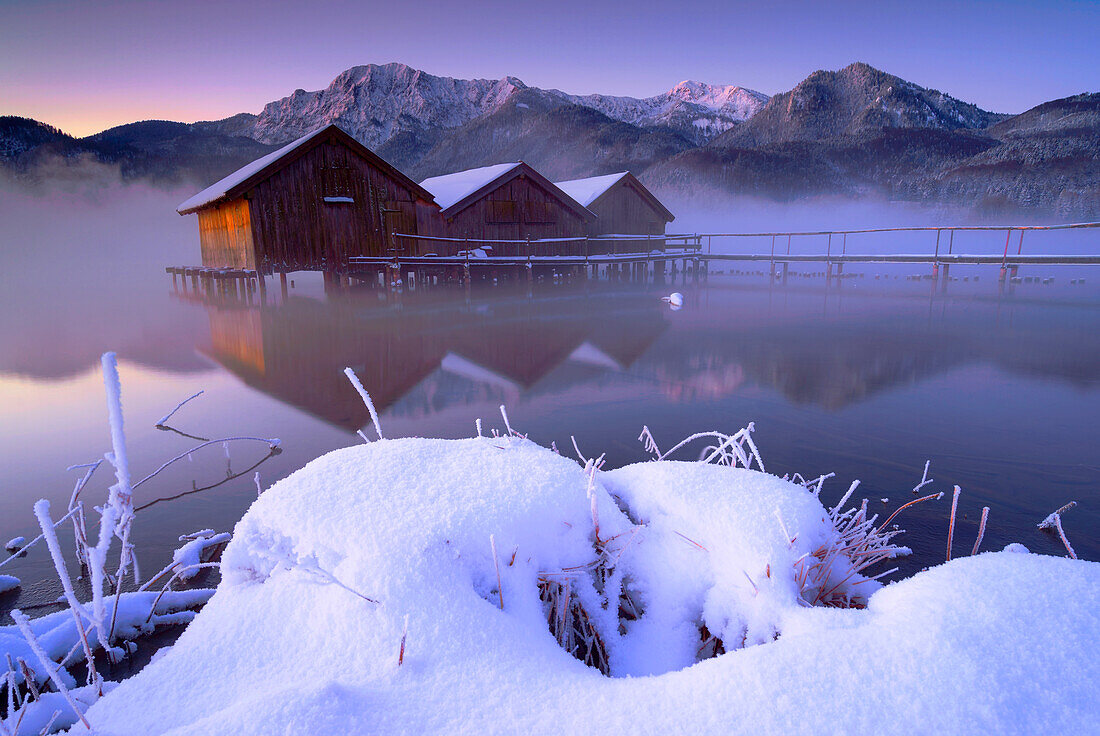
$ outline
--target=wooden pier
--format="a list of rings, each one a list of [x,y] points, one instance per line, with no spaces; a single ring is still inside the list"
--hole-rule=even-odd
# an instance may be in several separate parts
[[[469,284],[474,275],[486,279],[608,278],[613,280],[663,278],[666,272],[695,280],[708,277],[712,262],[768,262],[768,277],[786,283],[791,263],[816,263],[826,266],[821,274],[828,279],[842,276],[845,264],[862,263],[891,264],[919,264],[931,267],[931,279],[947,283],[951,265],[999,265],[1001,282],[1016,281],[1018,269],[1024,265],[1072,266],[1100,265],[1100,248],[1089,254],[1024,254],[1024,234],[1033,231],[1091,230],[1100,228],[1100,222],[1044,226],[998,226],[908,227],[829,231],[676,234],[505,240],[434,237],[396,234],[389,255],[352,257],[335,269],[317,268],[326,272],[326,284],[342,285],[353,280],[391,285],[410,279],[422,283],[457,281]],[[192,291],[207,283],[212,290],[265,290],[264,278],[254,270],[168,267],[167,271],[175,278],[191,279]],[[926,253],[848,253],[848,237],[874,233],[910,233],[914,232],[935,233],[935,241]],[[992,253],[954,252],[956,233],[977,232],[1005,232],[1004,248]],[[744,238],[769,239],[768,252],[714,253],[714,243]],[[824,252],[792,252],[793,241],[812,237],[825,239]],[[275,266],[272,272],[279,273],[285,294],[287,274],[296,268],[283,270]],[[415,255],[433,247],[447,255]],[[505,251],[509,255],[493,255],[494,251]]]

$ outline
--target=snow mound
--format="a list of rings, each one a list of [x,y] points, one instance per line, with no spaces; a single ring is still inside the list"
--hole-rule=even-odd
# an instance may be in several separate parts
[[[866,610],[809,608],[794,565],[836,533],[831,515],[806,488],[760,472],[692,463],[652,462],[599,473],[517,437],[462,440],[387,440],[329,453],[265,491],[239,523],[223,556],[223,582],[172,649],[90,708],[86,717],[99,732],[114,734],[233,734],[693,732],[730,733],[908,732],[916,722],[925,730],[1082,732],[1100,727],[1100,712],[1092,692],[1100,670],[1090,651],[1100,642],[1100,564],[997,552],[958,560],[869,595]],[[559,642],[575,634],[604,645],[612,674],[666,673],[648,677],[606,677],[565,652]],[[707,634],[735,651],[704,661]],[[571,622],[571,632],[551,632],[554,620]],[[561,618],[549,602],[577,612]],[[837,584],[855,585],[858,574]]]

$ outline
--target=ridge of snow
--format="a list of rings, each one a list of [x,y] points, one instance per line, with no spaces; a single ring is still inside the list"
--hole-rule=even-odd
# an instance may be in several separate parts
[[[444,210],[461,201],[490,182],[521,165],[520,161],[475,168],[425,179],[420,183],[434,198],[437,204]]]
[[[244,166],[204,189],[182,203],[177,208],[177,212],[183,212],[207,204],[225,196],[228,191],[253,175],[311,140],[329,126],[325,125],[306,134],[279,149],[260,158]]]
[[[607,175],[558,182],[554,182],[560,189],[582,205],[587,207],[600,196],[629,173],[625,171]]]

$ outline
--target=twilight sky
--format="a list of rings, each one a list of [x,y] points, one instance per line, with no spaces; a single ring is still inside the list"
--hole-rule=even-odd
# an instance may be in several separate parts
[[[943,0],[815,1],[668,0],[621,2],[582,0],[447,2],[442,0],[349,2],[340,0],[240,2],[236,0],[0,0],[0,113],[37,118],[78,136],[140,119],[203,120],[254,111],[298,88],[321,89],[343,70],[356,64],[400,62],[444,76],[494,78],[512,74],[532,86],[559,88],[569,92],[650,96],[686,79],[745,86],[770,94],[787,90],[816,69],[837,69],[857,60],[998,112],[1018,112],[1050,99],[1100,88],[1100,0],[950,2]]]

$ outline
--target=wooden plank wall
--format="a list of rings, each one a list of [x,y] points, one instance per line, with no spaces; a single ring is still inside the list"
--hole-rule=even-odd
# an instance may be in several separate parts
[[[447,237],[510,240],[570,237],[583,237],[586,233],[586,221],[562,204],[558,198],[525,177],[517,177],[503,184],[460,212],[448,223],[440,215],[433,233]],[[533,255],[550,255],[583,252],[583,243],[541,245],[534,249]],[[497,255],[526,255],[526,246],[501,245],[494,246],[493,253]],[[438,246],[434,252],[443,255],[454,252],[462,246],[448,249],[448,243],[426,243],[421,247]],[[513,209],[514,215],[511,222],[500,221],[500,215],[507,209]],[[515,202],[514,208],[502,203]]]
[[[599,217],[595,222],[589,223],[587,232],[591,236],[614,234],[663,235],[667,224],[660,213],[651,207],[630,182],[620,182],[588,207]],[[654,249],[663,250],[663,244],[656,245],[634,240],[603,244],[600,248],[594,248],[589,252],[637,252]]]
[[[350,256],[378,256],[390,253],[390,227],[415,231],[417,221],[415,195],[403,184],[344,146],[330,141],[320,145],[255,187],[250,202],[259,256],[263,270],[315,268],[324,263],[330,268],[340,268]],[[323,201],[325,197],[347,197],[354,201],[333,203]]]
[[[234,201],[199,211],[198,216],[202,262],[204,266],[212,268],[228,268],[255,269],[255,250],[248,202],[240,198]]]

